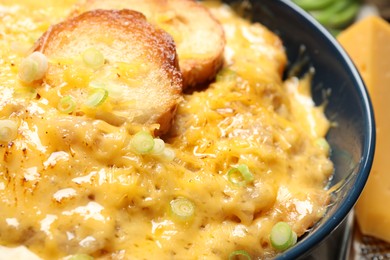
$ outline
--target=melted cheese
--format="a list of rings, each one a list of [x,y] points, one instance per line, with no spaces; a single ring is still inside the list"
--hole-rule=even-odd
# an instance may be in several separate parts
[[[390,122],[388,119],[388,111],[390,91],[390,27],[389,23],[378,17],[368,17],[348,29],[337,38],[354,61],[366,84],[373,104],[376,122],[376,141],[375,157],[368,181],[356,206],[356,215],[361,231],[365,234],[374,236],[390,242],[390,212],[384,207],[383,202],[390,199],[390,175],[388,172],[390,168],[390,163],[388,156],[390,145],[390,139],[388,135],[390,128]]]
[[[177,117],[171,133],[166,139],[166,145],[175,151],[176,157],[170,162],[152,155],[136,155],[129,146],[132,135],[139,129],[127,123],[117,126],[90,117],[62,114],[53,105],[47,86],[34,88],[20,83],[17,77],[18,65],[36,39],[51,24],[64,19],[71,9],[72,1],[37,1],[19,0],[0,5],[0,47],[2,72],[0,76],[0,118],[15,120],[18,125],[18,136],[13,142],[0,144],[0,154],[3,161],[0,167],[0,244],[11,247],[23,245],[43,259],[65,258],[72,254],[83,253],[102,259],[226,259],[233,250],[245,249],[253,256],[271,257],[278,253],[270,247],[269,234],[273,225],[279,221],[287,221],[298,235],[304,234],[323,214],[329,199],[326,186],[334,167],[328,158],[328,148],[320,144],[329,126],[321,107],[316,107],[311,99],[309,77],[302,81],[293,78],[283,82],[281,76],[286,60],[282,43],[276,36],[259,24],[251,24],[236,15],[226,6],[211,6],[210,9],[223,25],[227,34],[226,67],[206,90],[186,95],[177,112]],[[191,221],[183,222],[171,216],[168,202],[178,197],[186,197],[195,204],[195,213]],[[246,164],[254,176],[254,182],[244,187],[237,187],[228,181],[226,173],[237,164]]]

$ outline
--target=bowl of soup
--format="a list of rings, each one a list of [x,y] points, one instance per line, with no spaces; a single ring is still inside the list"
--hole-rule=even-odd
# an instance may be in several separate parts
[[[0,28],[6,37],[0,38],[2,61],[0,112],[0,151],[2,155],[0,193],[3,204],[0,213],[0,256],[14,253],[30,259],[261,259],[278,258],[295,259],[305,255],[334,231],[352,209],[367,179],[372,162],[375,139],[374,120],[370,100],[357,70],[333,37],[311,17],[288,1],[202,1],[178,0],[118,1],[96,0],[35,3],[29,0],[3,2],[0,9],[5,21]]]
[[[315,71],[312,83],[312,91],[313,99],[320,104],[326,100],[325,114],[336,125],[330,129],[326,136],[331,148],[331,158],[334,163],[334,173],[329,185],[332,192],[332,200],[323,218],[298,242],[296,246],[277,257],[281,259],[294,259],[300,256],[309,255],[311,249],[315,247],[337,228],[353,207],[363,188],[369,174],[373,158],[373,151],[375,144],[375,124],[370,100],[364,85],[354,65],[335,39],[320,25],[310,16],[289,1],[251,1],[253,19],[264,24],[278,34],[285,44],[290,63],[287,73],[296,72],[298,60],[298,73],[302,71],[302,66],[314,67]],[[324,94],[324,90],[332,93],[328,96]]]

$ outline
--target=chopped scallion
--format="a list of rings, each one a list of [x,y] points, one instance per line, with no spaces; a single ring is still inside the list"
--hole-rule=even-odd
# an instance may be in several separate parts
[[[60,102],[59,102],[57,107],[59,111],[69,114],[69,113],[73,112],[76,106],[76,104],[72,96],[66,96],[62,98],[61,98]]]
[[[151,153],[155,155],[159,155],[163,154],[163,153],[165,149],[165,143],[162,139],[156,138],[154,140],[154,145],[152,150]]]
[[[108,96],[108,92],[106,89],[100,88],[94,88],[89,95],[85,104],[90,107],[96,107],[100,105],[106,100]]]
[[[280,251],[283,251],[289,248],[295,244],[297,240],[297,236],[290,226],[290,225],[285,222],[277,222],[273,227],[271,231],[270,237],[271,245],[276,249]]]
[[[85,64],[90,67],[94,69],[97,69],[104,65],[105,60],[103,54],[98,50],[94,48],[89,48],[82,53],[82,57]]]
[[[254,180],[253,174],[250,171],[247,165],[243,164],[240,164],[239,166],[232,168],[228,171],[227,176],[229,181],[233,184],[241,187],[246,185]]]
[[[229,260],[233,260],[237,258],[241,259],[245,259],[244,258],[248,260],[251,260],[251,256],[244,250],[235,250],[237,251],[233,251],[229,256]]]
[[[21,63],[19,67],[19,77],[23,82],[30,83],[36,80],[42,79],[44,76],[47,70],[48,66],[48,62],[46,56],[40,52],[34,52],[20,62]]]
[[[12,120],[4,119],[6,120],[0,120],[0,142],[10,142],[14,140],[17,136],[17,132],[18,126],[16,122]]]
[[[324,138],[318,138],[316,141],[317,147],[318,145],[320,149],[324,151],[329,152],[330,150],[330,146],[326,139]]]
[[[19,67],[19,78],[24,82],[28,83],[33,82],[36,78],[36,77],[38,70],[38,66],[37,62],[30,58],[23,59]]]
[[[217,74],[216,79],[217,82],[222,82],[220,81],[227,82],[231,82],[235,81],[237,77],[237,73],[234,71],[228,68],[224,68]]]
[[[169,161],[173,161],[176,155],[174,150],[170,148],[168,148],[166,147],[163,152],[161,156],[164,160]]]
[[[171,212],[174,218],[184,221],[186,221],[190,219],[194,214],[195,210],[195,206],[193,202],[188,199],[183,197],[180,197],[175,199],[170,202],[170,206]]]
[[[153,149],[155,142],[151,134],[145,131],[140,131],[134,135],[131,141],[131,145],[134,151],[139,154],[145,154],[150,153]]]

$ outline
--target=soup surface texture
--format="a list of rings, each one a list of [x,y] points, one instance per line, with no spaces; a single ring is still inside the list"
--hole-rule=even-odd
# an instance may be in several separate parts
[[[68,259],[73,255],[84,254],[100,259],[227,259],[235,250],[244,250],[254,257],[270,258],[279,252],[271,246],[270,235],[272,227],[279,222],[286,222],[299,237],[324,215],[329,199],[327,185],[334,168],[329,158],[329,148],[324,138],[330,125],[323,112],[323,106],[316,106],[311,98],[309,77],[283,80],[281,75],[287,62],[282,41],[260,24],[253,24],[234,13],[228,6],[217,4],[205,4],[223,26],[226,39],[224,66],[207,88],[184,94],[171,129],[167,135],[162,136],[170,156],[135,153],[131,147],[134,135],[141,130],[152,133],[157,126],[142,126],[126,122],[116,125],[89,115],[60,112],[55,105],[61,97],[60,86],[52,86],[21,83],[18,76],[20,63],[29,53],[35,42],[50,26],[64,20],[72,11],[75,0],[60,1],[3,0],[0,9],[0,120],[7,122],[12,121],[17,127],[17,134],[12,141],[0,143],[0,244],[5,247],[23,246],[42,259]],[[179,206],[184,213],[190,212],[189,216],[176,215],[174,202],[187,202]],[[249,177],[239,175],[242,167]]]

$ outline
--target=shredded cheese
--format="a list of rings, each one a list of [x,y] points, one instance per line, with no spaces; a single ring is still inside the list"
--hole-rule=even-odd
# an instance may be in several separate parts
[[[236,250],[245,250],[252,256],[269,258],[278,253],[270,245],[269,235],[274,223],[286,221],[299,236],[321,218],[329,201],[326,186],[334,168],[328,157],[328,150],[318,146],[318,139],[324,137],[329,126],[322,107],[316,107],[311,100],[309,80],[290,79],[283,83],[281,76],[286,60],[282,43],[275,35],[259,24],[250,24],[225,6],[209,6],[212,12],[227,30],[226,69],[232,73],[220,77],[205,90],[186,95],[177,112],[177,116],[171,132],[165,140],[165,145],[174,156],[173,160],[165,160],[161,157],[134,153],[130,144],[131,137],[139,129],[129,124],[113,125],[89,116],[62,113],[56,109],[59,98],[48,86],[34,86],[39,94],[33,97],[29,91],[15,91],[32,87],[18,80],[16,68],[26,53],[20,50],[31,47],[38,35],[44,32],[49,25],[63,19],[71,9],[72,1],[46,1],[42,5],[29,0],[19,0],[0,4],[0,50],[1,56],[0,92],[0,118],[18,120],[19,126],[17,139],[7,144],[0,144],[1,163],[0,168],[0,244],[7,247],[24,246],[43,259],[58,259],[81,253],[93,256],[97,259],[227,259],[230,253]],[[195,211],[189,221],[178,221],[169,214],[170,201],[180,197],[190,198]],[[241,164],[246,164],[254,180],[239,188],[228,181],[227,171]],[[17,46],[18,52],[8,46]]]

